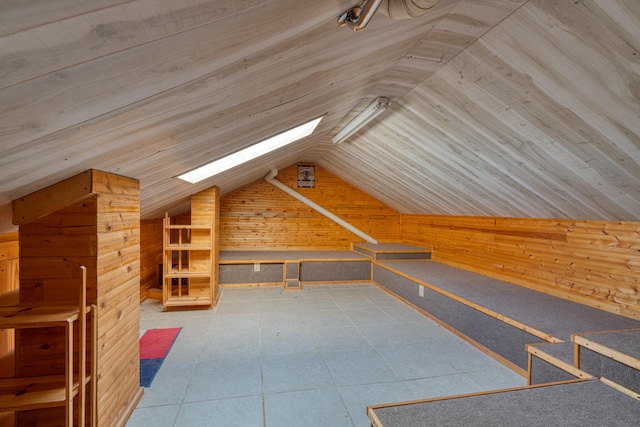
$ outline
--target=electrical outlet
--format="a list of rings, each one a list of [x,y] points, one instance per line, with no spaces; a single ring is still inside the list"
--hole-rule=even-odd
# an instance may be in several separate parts
[[[260,270],[260,263],[254,263],[254,272],[259,272]]]
[[[419,295],[420,297],[424,297],[424,287],[421,285],[419,285]]]

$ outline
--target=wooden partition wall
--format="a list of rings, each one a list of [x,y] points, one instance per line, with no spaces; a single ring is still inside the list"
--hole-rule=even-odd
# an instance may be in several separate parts
[[[19,250],[18,239],[18,233],[11,233],[0,235],[0,298],[10,292],[18,289],[19,285],[18,266],[19,262],[18,257]],[[13,362],[10,357],[5,358],[5,356],[10,355],[14,347],[14,335],[12,330],[0,330],[0,378],[7,378],[14,375],[13,368]]]
[[[466,269],[629,317],[640,318],[640,222],[617,222],[543,219],[514,219],[504,218],[403,215],[403,242],[432,247],[434,260]]]
[[[221,209],[220,250],[340,250],[349,249],[351,242],[362,242],[362,239],[276,187],[263,180],[259,180],[243,188],[221,197]],[[362,231],[380,241],[398,241],[401,236],[401,215],[381,202],[320,167],[315,165],[315,188],[297,188],[297,164],[279,171],[276,179],[295,190]]]
[[[19,252],[18,233],[10,233],[0,235],[0,299],[6,297],[10,292],[18,289],[19,285],[19,261],[18,256]],[[15,376],[13,355],[14,347],[14,330],[0,330],[0,378],[9,378]],[[0,427],[13,426],[13,413],[4,414],[0,413]],[[13,302],[13,297],[6,302],[9,304]]]
[[[163,244],[163,223],[162,219],[141,220],[140,233],[140,295],[141,301],[151,297],[149,293],[149,289],[160,289],[162,256]],[[161,298],[159,294],[155,297]]]
[[[80,265],[87,267],[87,300],[97,306],[98,349],[96,355],[98,372],[97,389],[97,413],[99,426],[121,426],[133,410],[142,393],[139,382],[139,342],[140,226],[139,181],[94,170],[90,170],[13,202],[14,223],[19,224],[20,254],[20,302],[29,305],[54,305],[77,304],[80,279]],[[34,376],[60,373],[63,352],[59,344],[63,338],[54,331],[34,329],[16,334],[16,374],[20,376]],[[37,424],[44,419],[53,424],[58,413],[44,409],[21,415],[21,425]]]

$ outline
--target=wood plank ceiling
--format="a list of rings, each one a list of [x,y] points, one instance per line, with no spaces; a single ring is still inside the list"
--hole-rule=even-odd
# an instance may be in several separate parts
[[[360,33],[336,26],[336,17],[359,0],[4,0],[0,2],[0,233],[12,231],[10,201],[93,167],[141,180],[143,219],[178,213],[188,208],[190,194],[218,184],[224,194],[263,177],[273,167],[283,168],[299,161],[317,163],[403,213],[594,219],[640,221],[640,0],[441,0],[422,17],[395,21],[380,13]],[[325,117],[312,137],[193,186],[175,176],[321,115]],[[330,139],[356,112],[380,95],[390,97],[393,106],[347,142],[335,146]]]

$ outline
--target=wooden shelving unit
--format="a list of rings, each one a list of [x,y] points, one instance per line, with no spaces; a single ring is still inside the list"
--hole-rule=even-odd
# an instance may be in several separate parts
[[[163,297],[163,303],[166,308],[173,307],[205,306],[210,307],[214,305],[213,269],[213,256],[212,252],[213,232],[212,227],[171,224],[171,218],[166,215],[164,222]]]
[[[163,304],[165,309],[176,308],[204,307],[209,308],[215,305],[218,295],[218,255],[217,246],[219,207],[219,191],[216,187],[191,195],[191,224],[178,224],[165,214],[163,232]]]
[[[65,327],[65,373],[61,375],[51,375],[35,377],[19,377],[0,379],[0,412],[7,412],[57,407],[65,406],[65,426],[70,427],[74,425],[85,426],[87,400],[87,385],[92,384],[90,412],[91,426],[96,425],[95,408],[95,383],[94,379],[95,366],[96,335],[95,306],[86,307],[86,269],[81,266],[83,281],[79,306],[26,306],[20,305],[0,307],[0,329],[13,329]],[[91,314],[91,353],[90,372],[86,372],[87,361],[87,314]],[[78,360],[74,363],[74,322],[78,322]],[[78,421],[74,424],[74,399],[78,399]],[[74,375],[74,365],[78,368]]]

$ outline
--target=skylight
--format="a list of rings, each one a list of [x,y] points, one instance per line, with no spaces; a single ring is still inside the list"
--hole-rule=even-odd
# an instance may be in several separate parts
[[[322,116],[311,121],[284,132],[234,153],[217,160],[177,177],[191,183],[195,183],[218,174],[292,143],[312,134],[316,127],[322,119]]]

